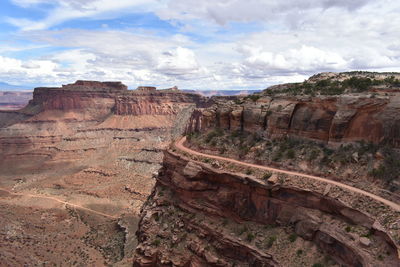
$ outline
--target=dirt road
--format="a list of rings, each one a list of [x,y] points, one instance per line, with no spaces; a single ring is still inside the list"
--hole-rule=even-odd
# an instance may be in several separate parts
[[[184,152],[194,155],[201,156],[213,159],[229,162],[249,167],[256,168],[264,170],[269,171],[291,175],[299,176],[331,184],[342,188],[346,190],[354,192],[367,196],[384,204],[392,208],[397,211],[400,211],[400,205],[388,200],[381,197],[360,189],[345,184],[320,177],[301,173],[293,171],[289,171],[270,167],[248,163],[229,158],[212,155],[199,152],[193,150],[188,148],[183,145],[186,140],[186,137],[183,137],[175,143],[175,147]]]
[[[9,190],[4,188],[0,188],[0,191],[3,191],[8,193],[12,195],[18,196],[22,196],[34,198],[38,198],[47,199],[53,201],[58,202],[65,205],[68,205],[75,208],[91,212],[92,213],[103,216],[113,219],[117,219],[119,217],[114,216],[101,212],[90,209],[76,204],[72,203],[53,197],[35,194],[21,193],[19,193],[13,192]]]

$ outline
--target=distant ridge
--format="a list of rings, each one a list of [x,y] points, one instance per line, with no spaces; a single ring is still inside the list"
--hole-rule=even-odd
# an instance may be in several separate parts
[[[243,95],[247,95],[252,94],[257,92],[261,92],[263,90],[185,90],[185,89],[181,91],[192,93],[196,93],[205,96],[226,96]]]
[[[25,90],[33,91],[31,90],[33,89],[28,86],[20,86],[9,84],[4,82],[0,82],[0,91],[27,91]]]

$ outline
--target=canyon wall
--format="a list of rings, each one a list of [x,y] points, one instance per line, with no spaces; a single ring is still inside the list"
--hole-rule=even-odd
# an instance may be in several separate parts
[[[268,183],[239,173],[232,173],[212,168],[210,165],[195,161],[168,150],[164,156],[163,167],[159,174],[155,188],[142,209],[142,216],[137,233],[139,244],[136,250],[134,266],[308,266],[301,255],[295,255],[296,249],[290,246],[294,243],[299,247],[311,250],[314,244],[319,250],[312,257],[320,253],[328,255],[340,266],[399,266],[396,245],[375,219],[364,213],[326,195],[294,187]],[[299,240],[284,241],[285,231],[293,231],[290,236],[299,236]],[[347,228],[358,228],[359,233],[350,233]],[[280,241],[274,244],[276,232],[280,233]],[[361,233],[368,233],[367,245]],[[385,257],[377,257],[381,251],[385,251]],[[251,228],[248,224],[256,226]],[[248,234],[243,237],[243,232]]]
[[[308,97],[304,96],[294,97],[260,97],[255,101],[248,99],[239,104],[240,100],[229,101],[229,99],[215,98],[215,105],[209,108],[195,110],[188,126],[188,132],[198,131],[202,132],[218,127],[232,131],[241,130],[261,133],[268,138],[278,138],[286,136],[293,136],[320,141],[332,144],[347,142],[362,141],[377,143],[386,142],[400,149],[400,120],[398,116],[400,112],[400,93],[393,93],[388,95],[373,96],[369,95],[351,95]]]
[[[39,197],[33,201],[27,197],[12,197],[2,193],[0,199],[1,213],[0,250],[22,251],[13,259],[7,254],[2,256],[1,260],[17,266],[24,265],[29,258],[29,265],[41,265],[45,262],[72,265],[74,260],[84,265],[94,266],[113,265],[121,261],[132,262],[132,252],[136,242],[134,237],[140,208],[151,192],[155,182],[153,176],[161,166],[163,151],[173,139],[182,134],[194,108],[202,106],[208,100],[196,94],[186,94],[179,91],[137,90],[127,90],[125,85],[117,82],[107,82],[79,81],[71,85],[65,85],[59,88],[35,88],[33,99],[23,110],[0,112],[0,188],[28,195],[38,194],[50,198],[41,202]],[[24,217],[24,225],[14,220],[7,210],[16,210],[24,212],[15,216]],[[85,210],[67,205],[58,207],[54,199],[70,202],[89,209]],[[19,239],[8,238],[10,232],[6,229],[17,229]],[[31,224],[48,229],[38,234],[31,229]],[[53,251],[55,244],[63,251],[56,256],[46,251]],[[51,236],[58,233],[68,237],[67,241]],[[90,210],[110,215],[113,219],[90,212]],[[66,225],[55,232],[53,225]],[[80,247],[79,253],[70,249],[73,247]],[[27,207],[34,208],[33,215]]]

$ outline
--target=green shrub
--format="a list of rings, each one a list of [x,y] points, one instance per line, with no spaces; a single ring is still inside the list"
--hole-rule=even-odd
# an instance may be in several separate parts
[[[153,245],[158,247],[161,243],[162,242],[158,239],[156,239],[152,242],[152,246]]]
[[[299,256],[303,254],[303,250],[302,249],[298,249],[296,252],[296,255]]]
[[[240,235],[241,235],[246,232],[248,231],[248,230],[247,226],[243,226],[239,228],[238,233]]]
[[[344,87],[349,87],[353,89],[357,92],[362,92],[367,90],[373,83],[371,79],[370,78],[356,77],[352,77],[348,79],[347,79],[342,82]]]
[[[288,151],[287,149],[286,155],[288,159],[294,159],[295,157],[295,151],[293,149],[289,149]]]
[[[294,242],[296,241],[298,236],[297,235],[296,233],[292,233],[289,237],[289,241],[293,243]]]
[[[382,164],[377,168],[373,169],[369,174],[374,177],[377,178],[381,179],[388,183],[394,180],[399,179],[400,171],[400,154],[390,147],[386,146],[383,150],[384,160]]]
[[[246,238],[247,240],[247,241],[251,242],[253,239],[254,241],[255,235],[252,233],[248,233]]]
[[[309,157],[308,158],[309,161],[313,161],[314,160],[319,156],[320,152],[317,150],[313,149],[310,153]]]
[[[246,99],[249,99],[255,102],[260,98],[261,98],[261,96],[256,94],[253,94],[248,96],[247,95]]]
[[[208,158],[204,158],[202,161],[205,163],[209,163],[212,161]]]
[[[217,129],[210,131],[207,135],[205,139],[206,144],[207,143],[210,143],[215,137],[219,137],[223,135],[223,133],[222,129],[218,128]]]
[[[311,266],[314,267],[324,267],[324,265],[320,263],[315,263]]]
[[[272,247],[273,244],[276,240],[277,239],[276,236],[272,236],[268,238],[267,245],[268,248]]]
[[[268,179],[272,176],[272,172],[268,172],[270,171],[266,172],[263,176],[263,179],[267,180]]]

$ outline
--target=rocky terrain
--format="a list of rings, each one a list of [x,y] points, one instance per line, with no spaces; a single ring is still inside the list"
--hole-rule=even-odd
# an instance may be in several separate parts
[[[354,208],[332,192],[321,193],[289,185],[284,182],[273,183],[250,175],[228,172],[218,162],[213,162],[217,169],[199,159],[193,160],[170,150],[165,153],[163,168],[158,176],[155,188],[143,208],[138,234],[139,245],[136,250],[135,262],[134,266],[399,266],[399,262],[396,242],[377,220],[376,214],[372,215]],[[398,211],[393,220],[399,219]]]
[[[333,73],[318,74],[303,83],[278,85],[249,96],[206,97],[180,91],[176,87],[162,91],[150,86],[131,90],[119,82],[80,81],[57,88],[36,88],[29,104],[19,111],[0,111],[0,226],[0,262],[8,266],[62,264],[82,266],[252,266],[400,266],[400,199],[399,184],[400,162],[400,93],[399,76],[395,73]]]
[[[320,74],[303,83],[284,85],[268,89],[262,93],[244,98],[231,99],[215,98],[215,104],[209,108],[194,110],[187,132],[192,133],[192,145],[198,148],[247,160],[260,162],[330,177],[334,179],[346,179],[350,183],[369,188],[371,183],[376,183],[383,193],[392,191],[391,197],[399,199],[400,148],[399,137],[400,121],[397,115],[400,111],[400,84],[397,79],[392,79],[385,85],[386,78],[373,83],[362,92],[354,93],[342,93],[338,95],[321,95],[323,91],[333,85],[322,86],[317,83],[332,84],[336,79],[325,79],[328,74]],[[354,84],[364,84],[364,78],[349,78],[336,85],[345,90],[355,91],[358,89],[344,87],[352,80]],[[313,88],[312,96],[303,91],[292,91],[307,84]],[[378,90],[374,83],[380,84]]]
[[[105,264],[128,263],[134,249],[136,240],[134,236],[140,208],[150,193],[155,181],[153,177],[161,166],[163,150],[175,136],[181,135],[193,108],[203,105],[205,100],[199,95],[170,90],[154,90],[150,88],[128,91],[126,86],[120,83],[108,83],[80,81],[60,88],[36,88],[28,106],[20,110],[0,112],[0,187],[5,191],[1,191],[1,205],[0,262],[11,265],[39,265],[49,263],[62,263],[70,265],[92,265],[99,266]],[[25,251],[15,255],[11,251]],[[62,252],[58,254],[54,246]]]
[[[213,97],[211,107],[194,109],[186,130],[188,142],[184,146],[194,149],[185,151],[174,145],[165,153],[163,165],[152,193],[143,207],[137,235],[139,244],[135,251],[134,266],[396,266],[400,266],[399,255],[400,236],[399,181],[400,168],[398,123],[400,88],[397,77],[392,74],[357,73],[329,74],[315,75],[304,83],[275,86],[261,93],[244,97]],[[268,171],[254,166],[216,160],[214,155],[224,158],[233,158],[241,162],[272,166],[284,171]],[[319,180],[311,179],[305,175],[297,175],[286,170],[317,175]],[[379,199],[389,200],[391,205],[383,204]],[[207,153],[200,157],[192,150]],[[331,180],[342,186],[326,182]]]

